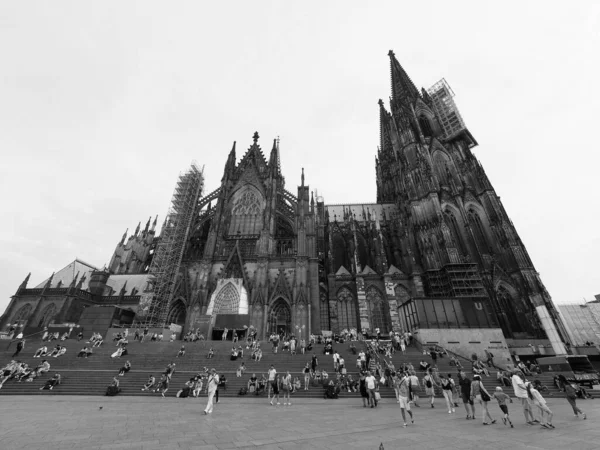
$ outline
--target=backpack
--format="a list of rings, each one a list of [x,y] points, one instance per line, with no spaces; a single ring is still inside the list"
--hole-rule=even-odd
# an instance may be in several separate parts
[[[577,398],[576,390],[571,383],[565,385],[565,391],[567,398],[573,399]]]
[[[247,395],[247,388],[243,387],[242,387],[238,393],[238,395],[242,396],[243,395]]]
[[[431,388],[432,387],[432,383],[430,378],[429,377],[426,381],[426,386],[427,388]]]

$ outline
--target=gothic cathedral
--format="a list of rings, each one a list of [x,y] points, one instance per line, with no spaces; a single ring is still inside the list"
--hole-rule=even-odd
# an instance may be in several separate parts
[[[559,343],[565,340],[564,331],[556,309],[500,200],[472,150],[477,143],[462,121],[444,85],[435,90],[418,90],[390,50],[392,96],[387,109],[379,100],[380,140],[375,162],[377,197],[375,204],[327,204],[305,185],[304,172],[294,193],[287,190],[280,168],[279,142],[274,141],[267,159],[260,146],[258,132],[238,163],[235,142],[227,158],[220,186],[197,200],[197,208],[184,247],[174,290],[169,302],[168,322],[179,323],[185,331],[196,327],[202,317],[212,317],[212,327],[226,326],[219,316],[243,318],[233,322],[255,327],[261,338],[273,332],[315,333],[353,329],[368,335],[378,328],[385,334],[392,330],[429,329],[500,329],[506,339],[547,339]],[[136,251],[130,252],[123,237],[104,276],[104,282],[127,273],[144,277],[160,236],[154,236],[155,223],[137,238]],[[101,289],[88,302],[102,302]],[[14,299],[6,313],[19,311]],[[12,323],[12,318],[5,314],[1,324]]]

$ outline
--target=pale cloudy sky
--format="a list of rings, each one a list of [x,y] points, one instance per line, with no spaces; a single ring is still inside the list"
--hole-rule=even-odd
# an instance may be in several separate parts
[[[392,49],[417,86],[429,87],[443,77],[451,84],[465,122],[480,145],[475,149],[555,302],[578,302],[600,292],[600,195],[597,189],[599,157],[597,135],[600,104],[600,2],[572,2],[360,2],[356,1],[250,2],[144,2],[103,1],[4,2],[0,3],[0,191],[3,200],[0,227],[0,311],[28,272],[32,272],[31,287],[77,257],[100,267],[108,261],[123,232],[157,213],[162,224],[178,174],[194,160],[205,167],[207,192],[217,188],[232,141],[238,141],[238,159],[251,144],[253,131],[259,130],[263,149],[268,152],[275,137],[281,136],[281,159],[288,190],[295,192],[304,166],[307,183],[330,203],[376,201],[374,158],[379,140],[378,99],[388,100],[390,90],[388,50]]]

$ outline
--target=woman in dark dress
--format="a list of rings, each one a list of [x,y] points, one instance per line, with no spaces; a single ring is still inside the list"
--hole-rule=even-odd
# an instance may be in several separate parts
[[[365,376],[364,372],[361,372],[360,376],[359,385],[359,389],[361,396],[363,400],[363,407],[367,407],[369,396],[366,386]]]

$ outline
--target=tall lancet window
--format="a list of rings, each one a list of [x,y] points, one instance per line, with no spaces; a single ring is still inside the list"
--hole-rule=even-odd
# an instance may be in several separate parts
[[[475,210],[471,208],[468,213],[468,217],[471,227],[475,242],[480,253],[488,253],[490,250],[487,241],[483,225],[479,216]]]
[[[462,237],[461,229],[454,214],[451,211],[447,210],[443,213],[445,214],[446,222],[451,232],[453,238],[457,247],[457,248],[461,255],[463,255],[466,253]]]

